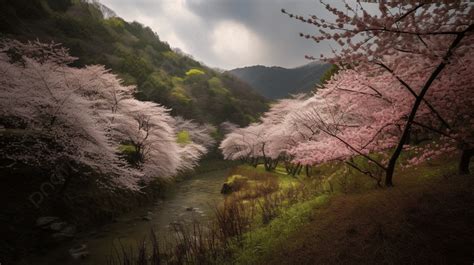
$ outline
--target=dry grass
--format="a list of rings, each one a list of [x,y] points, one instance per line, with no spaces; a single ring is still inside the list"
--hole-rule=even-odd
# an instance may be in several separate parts
[[[251,204],[246,204],[241,200],[237,200],[230,198],[226,198],[224,202],[220,205],[215,208],[214,214],[216,226],[215,227],[218,231],[221,241],[225,243],[228,240],[232,238],[239,237],[246,231],[249,229],[252,222],[254,218],[255,212],[255,207]]]

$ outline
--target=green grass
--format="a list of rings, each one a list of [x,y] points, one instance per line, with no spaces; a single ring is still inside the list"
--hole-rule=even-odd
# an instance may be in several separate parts
[[[470,225],[474,212],[470,206],[474,201],[472,176],[455,176],[457,161],[451,156],[445,156],[414,167],[406,168],[398,167],[394,178],[395,188],[377,188],[374,180],[340,163],[326,163],[313,168],[314,175],[311,179],[304,176],[291,177],[283,167],[277,167],[274,172],[268,172],[260,165],[255,168],[250,166],[238,166],[238,172],[243,175],[255,173],[271,175],[279,179],[279,193],[293,185],[320,180],[324,191],[331,191],[330,195],[326,193],[292,205],[287,205],[281,208],[278,215],[266,226],[256,218],[250,231],[246,232],[240,241],[232,241],[231,246],[232,260],[226,262],[233,264],[364,264],[406,264],[417,260],[414,264],[455,264],[459,261],[467,261],[469,249],[474,249],[474,227]],[[460,256],[454,255],[458,249]],[[442,248],[451,249],[449,253]],[[438,233],[445,236],[439,238]]]
[[[324,203],[319,204],[315,203],[313,207],[302,207],[313,200],[295,205],[271,222],[269,226],[256,229],[253,236],[245,239],[243,246],[235,248],[236,264],[469,264],[474,257],[472,253],[474,246],[474,211],[472,207],[474,200],[474,187],[473,176],[459,176],[455,174],[457,161],[447,156],[413,168],[398,168],[394,179],[395,188],[379,188],[348,193],[333,193],[330,200],[325,199]]]
[[[304,177],[298,177],[300,176],[294,177],[292,176],[287,174],[285,169],[283,167],[279,166],[273,171],[270,172],[266,171],[263,165],[259,165],[255,168],[251,166],[245,165],[243,165],[239,167],[242,171],[247,172],[255,172],[263,174],[268,174],[273,176],[278,179],[279,183],[281,189],[289,188],[289,187],[294,185],[298,185],[303,178]]]
[[[326,195],[322,195],[294,205],[287,209],[284,209],[279,216],[274,219],[270,224],[253,230],[245,234],[242,242],[233,244],[232,250],[234,254],[234,262],[237,264],[259,264],[259,260],[268,255],[274,247],[285,242],[289,236],[308,222],[314,209],[323,205],[329,201],[330,196]]]
[[[307,200],[291,204],[285,199],[278,208],[278,215],[268,224],[262,223],[262,213],[257,213],[254,218],[250,231],[245,233],[240,241],[231,241],[230,252],[233,253],[232,264],[257,264],[260,257],[265,255],[270,252],[273,247],[285,241],[287,237],[296,231],[302,226],[307,223],[314,208],[320,207],[329,201],[329,195],[325,194],[324,195],[314,196]],[[234,168],[228,178],[228,182],[232,182],[243,178],[247,179],[247,185],[243,187],[241,192],[249,192],[259,184],[264,182],[269,179],[277,180],[278,184],[278,188],[270,194],[281,194],[290,189],[305,183],[308,180],[302,176],[295,177],[287,174],[286,170],[282,167],[278,167],[272,172],[265,171],[263,165],[253,167],[246,165],[241,165]],[[251,199],[263,202],[263,197],[269,194],[260,194],[259,197],[251,197]],[[244,196],[238,196],[239,192],[233,195],[237,199],[248,198]]]

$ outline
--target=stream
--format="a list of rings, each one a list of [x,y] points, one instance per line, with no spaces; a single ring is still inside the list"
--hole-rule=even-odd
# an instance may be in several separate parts
[[[32,264],[51,265],[57,264],[72,265],[98,265],[107,264],[107,258],[114,253],[114,246],[118,248],[122,245],[126,247],[134,246],[144,238],[148,238],[152,228],[157,234],[159,240],[164,235],[169,238],[172,234],[170,223],[179,222],[190,225],[193,220],[206,221],[213,215],[213,207],[224,197],[219,193],[229,170],[218,170],[196,175],[171,186],[164,199],[155,202],[149,206],[135,210],[118,218],[116,222],[103,226],[98,230],[79,235],[75,239],[52,251],[45,256],[35,258]],[[87,258],[74,260],[68,252],[70,248],[79,245],[85,245],[89,254]]]

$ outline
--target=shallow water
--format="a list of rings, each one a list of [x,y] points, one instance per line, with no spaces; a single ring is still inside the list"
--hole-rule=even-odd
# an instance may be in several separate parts
[[[201,221],[206,221],[212,214],[214,206],[224,198],[220,193],[221,186],[227,175],[227,170],[220,170],[197,175],[176,184],[167,192],[168,194],[164,200],[157,201],[151,206],[139,209],[121,217],[117,218],[117,222],[101,227],[98,231],[89,232],[70,242],[64,244],[63,246],[53,250],[44,257],[39,257],[35,258],[32,264],[94,265],[107,263],[107,259],[114,251],[113,247],[128,246],[136,246],[137,242],[148,236],[152,228],[158,234],[158,240],[164,237],[169,238],[173,234],[170,228],[170,223],[179,222],[189,224],[194,220]],[[74,260],[68,253],[68,249],[74,246],[85,244],[90,255],[86,259]],[[151,216],[151,221],[143,220],[143,216]],[[191,206],[193,210],[188,209]]]

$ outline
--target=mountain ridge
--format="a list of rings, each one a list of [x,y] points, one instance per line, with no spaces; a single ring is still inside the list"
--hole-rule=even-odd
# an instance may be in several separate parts
[[[256,65],[237,68],[228,71],[226,72],[250,84],[255,90],[257,92],[270,99],[279,99],[287,97],[292,94],[307,93],[313,90],[316,84],[320,83],[321,78],[330,67],[330,65],[319,62],[312,62],[305,65],[292,68],[287,68],[279,66],[272,66]]]

